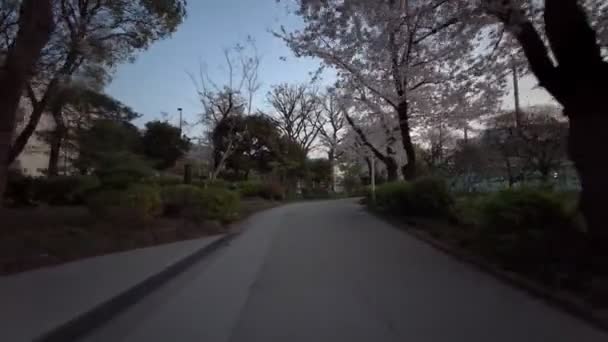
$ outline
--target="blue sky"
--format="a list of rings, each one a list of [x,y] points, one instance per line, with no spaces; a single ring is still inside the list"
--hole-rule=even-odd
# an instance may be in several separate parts
[[[315,70],[319,64],[317,60],[296,58],[282,41],[274,37],[268,30],[279,28],[283,24],[288,30],[299,27],[301,23],[296,16],[288,14],[283,4],[277,4],[276,0],[189,0],[188,17],[171,38],[154,43],[150,49],[139,54],[135,63],[120,66],[107,92],[144,115],[137,123],[141,125],[145,122],[162,118],[161,112],[166,112],[170,114],[169,118],[174,124],[178,124],[177,107],[184,108],[184,119],[189,122],[197,122],[197,113],[201,113],[201,107],[197,100],[194,86],[187,72],[198,73],[200,60],[204,62],[211,78],[220,81],[225,77],[225,67],[223,50],[246,40],[247,36],[252,36],[256,41],[257,48],[262,58],[260,70],[260,80],[263,85],[256,98],[255,107],[264,109],[266,93],[271,85],[286,82],[301,82],[309,79],[309,73]],[[522,80],[522,106],[549,102],[550,98],[546,92],[535,88],[537,82],[532,78]],[[512,107],[512,95],[506,95],[504,108]],[[329,84],[332,80],[332,76],[326,76],[324,81]],[[197,129],[192,129],[189,135],[196,135]],[[280,57],[287,57],[284,62]]]
[[[288,14],[284,6],[273,0],[189,0],[188,17],[172,37],[155,43],[150,49],[139,54],[135,63],[120,66],[107,92],[144,115],[139,123],[161,118],[161,111],[172,114],[171,121],[177,124],[177,107],[183,107],[186,121],[193,122],[201,109],[196,97],[195,88],[187,72],[198,73],[200,60],[206,64],[210,77],[215,80],[221,80],[225,73],[223,50],[245,40],[249,34],[256,40],[257,49],[262,57],[260,72],[260,80],[263,85],[257,96],[256,107],[264,108],[266,93],[271,85],[283,82],[298,82],[307,80],[310,72],[315,71],[320,63],[311,59],[296,58],[282,41],[274,37],[268,30],[285,25],[287,29],[299,27],[300,23],[297,17]],[[279,57],[287,57],[286,61],[282,61]]]

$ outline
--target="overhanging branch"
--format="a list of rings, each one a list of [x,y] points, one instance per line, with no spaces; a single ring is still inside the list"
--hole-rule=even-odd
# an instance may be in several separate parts
[[[416,39],[414,39],[414,44],[418,44],[428,38],[449,27],[457,23],[460,20],[456,17],[454,17],[443,23],[431,29],[420,37]]]
[[[365,134],[361,128],[357,125],[349,114],[345,112],[344,114],[347,121],[350,125],[355,131],[358,135],[364,145],[368,147],[376,157],[384,162],[387,160],[387,157],[383,154],[370,142]]]

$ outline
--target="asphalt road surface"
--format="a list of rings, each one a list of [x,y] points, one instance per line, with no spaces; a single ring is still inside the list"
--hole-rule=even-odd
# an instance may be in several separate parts
[[[608,335],[565,313],[443,254],[397,230],[367,213],[352,200],[292,204],[256,215],[245,224],[246,230],[228,246],[207,258],[89,336],[85,341],[202,341],[221,342],[328,341],[499,342],[583,342],[608,341]]]

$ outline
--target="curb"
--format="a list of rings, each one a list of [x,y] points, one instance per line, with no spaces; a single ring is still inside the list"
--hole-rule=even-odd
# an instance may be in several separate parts
[[[76,341],[110,320],[115,316],[141,300],[155,290],[186,270],[191,266],[228,243],[240,233],[229,232],[221,238],[166,267],[157,273],[143,280],[137,284],[121,293],[101,303],[84,313],[53,329],[34,340],[36,342],[60,342]]]
[[[446,243],[437,240],[422,231],[417,231],[411,228],[405,229],[393,221],[374,212],[369,211],[375,216],[381,219],[416,239],[460,261],[471,265],[511,286],[524,291],[536,298],[540,299],[547,304],[570,314],[578,318],[603,331],[608,332],[608,320],[596,315],[590,307],[582,302],[570,296],[562,295],[548,288],[517,274],[498,269],[496,265],[490,263],[476,256],[456,248]],[[424,227],[429,225],[411,220],[407,220],[403,223],[411,227]]]

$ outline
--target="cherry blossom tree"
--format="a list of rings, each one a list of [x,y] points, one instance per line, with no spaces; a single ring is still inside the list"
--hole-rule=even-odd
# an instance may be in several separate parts
[[[395,146],[396,140],[393,134],[394,130],[391,130],[382,114],[371,111],[369,107],[367,108],[360,103],[354,102],[352,106],[344,110],[344,114],[345,118],[354,134],[354,138],[349,139],[350,143],[361,147],[354,147],[357,151],[362,147],[365,155],[364,158],[371,166],[370,158],[377,158],[384,166],[387,173],[387,179],[390,181],[395,181],[399,179],[399,166]],[[356,116],[352,113],[356,112],[360,114]]]
[[[376,158],[376,155],[371,151],[369,146],[365,145],[362,140],[360,134],[355,131],[355,129],[350,126],[348,126],[343,140],[339,147],[340,155],[340,169],[350,169],[360,176],[366,170],[368,180],[371,180],[372,174],[372,165],[375,167],[376,175],[381,175],[387,171],[386,166],[382,161],[379,163],[372,163],[372,158]],[[391,178],[386,177],[390,182]]]
[[[364,88],[380,99],[396,113],[403,148],[407,156],[407,163],[402,170],[404,177],[410,179],[416,176],[416,155],[412,138],[412,115],[427,113],[429,107],[438,105],[429,94],[436,92],[439,85],[443,88],[450,85],[467,88],[478,80],[465,72],[474,67],[480,68],[471,57],[478,45],[473,39],[465,39],[461,37],[474,37],[480,28],[462,19],[462,13],[472,10],[466,2],[439,0],[429,1],[401,0],[369,1],[365,0],[339,1],[299,0],[296,12],[304,20],[305,28],[291,32],[282,31],[275,34],[286,42],[297,55],[318,57],[337,70],[339,79]]]
[[[326,93],[320,96],[321,109],[322,109],[319,125],[319,134],[321,143],[327,150],[328,159],[331,170],[331,190],[335,191],[336,180],[334,171],[337,159],[341,157],[342,152],[338,149],[344,139],[344,135],[346,127],[346,119],[344,113],[346,106],[334,90],[328,89]]]

